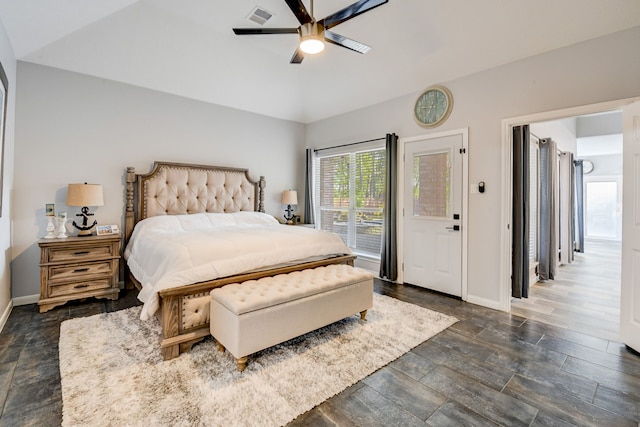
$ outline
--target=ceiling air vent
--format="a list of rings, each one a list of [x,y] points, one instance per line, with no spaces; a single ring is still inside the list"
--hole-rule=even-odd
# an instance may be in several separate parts
[[[273,14],[262,8],[258,6],[248,15],[247,19],[260,25],[264,25],[273,15]]]

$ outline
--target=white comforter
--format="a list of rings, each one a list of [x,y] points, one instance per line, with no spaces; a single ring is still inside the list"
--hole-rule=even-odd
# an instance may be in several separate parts
[[[159,308],[159,291],[170,288],[232,275],[315,256],[352,253],[337,234],[304,227],[281,225],[272,216],[256,212],[240,212],[225,214],[198,214],[150,217],[140,222],[135,227],[124,254],[131,272],[143,286],[138,297],[144,304],[140,318],[147,321]]]

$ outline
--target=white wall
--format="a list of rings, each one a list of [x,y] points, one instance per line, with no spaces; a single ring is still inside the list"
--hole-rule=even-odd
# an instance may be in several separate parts
[[[66,210],[71,219],[80,209],[65,206],[67,184],[78,182],[101,183],[104,187],[105,205],[95,210],[95,218],[102,224],[123,224],[124,174],[127,166],[134,166],[139,174],[148,172],[154,160],[196,163],[248,168],[254,180],[263,174],[267,181],[265,208],[268,213],[281,216],[280,196],[282,191],[289,188],[302,190],[304,181],[304,125],[266,117],[75,73],[19,61],[16,115],[15,186],[13,231],[12,286],[14,298],[39,294],[39,251],[37,242],[45,233],[44,204],[54,202],[57,210]]]
[[[526,59],[463,78],[446,82],[424,81],[425,88],[433,84],[444,84],[452,91],[454,99],[453,111],[446,123],[434,130],[421,129],[412,118],[413,105],[420,92],[412,93],[378,105],[307,125],[307,147],[315,148],[379,137],[388,132],[395,132],[402,138],[469,126],[469,179],[471,183],[486,182],[486,193],[469,195],[468,296],[470,301],[495,307],[499,306],[500,261],[501,205],[506,202],[505,189],[501,188],[502,160],[501,124],[503,119],[541,112],[626,98],[640,95],[640,58],[637,47],[640,42],[640,26],[632,29]]]
[[[576,128],[577,118],[573,117],[564,119],[537,123],[532,123],[530,126],[530,132],[539,138],[552,138],[557,144],[557,149],[561,151],[573,153],[575,157],[577,150]]]
[[[0,59],[8,80],[8,85],[6,123],[4,145],[4,164],[2,172],[2,215],[0,219],[0,250],[3,255],[0,265],[0,331],[9,314],[11,305],[11,279],[10,264],[12,248],[11,243],[11,217],[14,210],[12,203],[14,166],[13,165],[14,151],[16,76],[16,59],[3,26],[0,22]]]

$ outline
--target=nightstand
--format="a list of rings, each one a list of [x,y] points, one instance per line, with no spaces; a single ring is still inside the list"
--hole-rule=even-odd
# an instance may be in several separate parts
[[[41,252],[40,263],[40,288],[39,311],[42,313],[69,301],[90,297],[105,298],[117,300],[119,292],[119,266],[121,239],[121,234],[81,237],[69,237],[65,239],[40,239],[38,243]]]

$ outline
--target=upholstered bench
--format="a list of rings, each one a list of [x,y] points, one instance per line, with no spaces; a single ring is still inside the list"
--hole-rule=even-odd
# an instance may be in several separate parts
[[[373,280],[371,274],[363,270],[346,265],[331,265],[227,285],[211,290],[210,319],[210,333],[217,341],[221,352],[226,348],[236,358],[238,370],[245,370],[248,355],[288,340],[358,313],[364,321],[368,309],[373,305]]]

